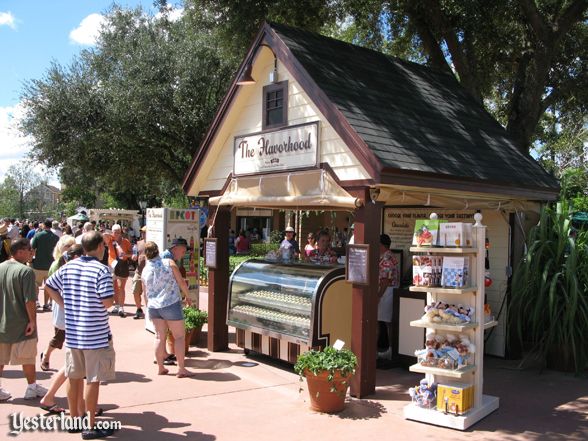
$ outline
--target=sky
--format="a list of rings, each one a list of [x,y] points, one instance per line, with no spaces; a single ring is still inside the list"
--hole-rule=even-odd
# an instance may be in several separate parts
[[[69,65],[75,55],[94,44],[103,15],[113,5],[113,0],[0,0],[0,183],[9,166],[22,160],[30,150],[30,141],[21,137],[14,127],[22,113],[20,97],[24,82],[34,79],[42,79],[53,60],[64,66]],[[118,5],[132,8],[139,5],[153,13],[153,0],[116,0]],[[54,185],[58,185],[54,175],[49,180]],[[46,173],[41,167],[35,167],[37,172]]]

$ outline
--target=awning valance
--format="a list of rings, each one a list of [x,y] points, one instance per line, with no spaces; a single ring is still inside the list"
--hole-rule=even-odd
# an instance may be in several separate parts
[[[274,208],[291,208],[352,209],[356,208],[356,199],[341,187],[329,173],[323,169],[266,175],[258,175],[233,178],[222,196],[210,198],[209,203],[213,205],[223,205],[241,207]]]
[[[383,203],[388,206],[424,206],[437,207],[449,209],[499,209],[519,211],[537,211],[539,207],[538,203],[521,199],[514,198],[504,195],[473,192],[466,192],[451,190],[420,187],[383,185],[378,186],[379,190],[377,201]]]

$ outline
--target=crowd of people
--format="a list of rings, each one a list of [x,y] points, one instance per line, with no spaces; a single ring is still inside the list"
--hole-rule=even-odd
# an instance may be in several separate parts
[[[0,225],[0,382],[5,365],[21,365],[27,382],[24,399],[40,399],[40,407],[48,413],[59,414],[65,410],[55,404],[55,396],[62,385],[68,381],[67,395],[69,411],[72,419],[88,415],[92,430],[86,431],[76,428],[72,432],[82,432],[82,439],[95,439],[112,435],[113,431],[95,426],[95,419],[104,412],[98,405],[99,383],[113,380],[115,375],[115,352],[109,321],[110,313],[124,318],[125,289],[131,265],[136,268],[131,284],[136,307],[134,319],[144,318],[142,303],[146,306],[156,330],[155,362],[160,376],[169,373],[165,365],[178,365],[177,377],[181,378],[193,375],[185,368],[183,347],[185,335],[181,303],[188,290],[184,277],[175,261],[181,261],[189,247],[184,239],[175,239],[169,248],[160,254],[156,244],[145,240],[145,227],[136,243],[128,230],[118,224],[108,225],[89,222],[72,228],[54,221],[19,223],[11,219],[4,219]],[[52,312],[52,337],[47,347],[40,355],[40,369],[50,371],[51,353],[66,346],[65,364],[53,375],[49,390],[36,382],[37,345],[38,341],[37,313]],[[176,355],[166,353],[164,345],[168,328],[176,339]],[[0,401],[7,401],[13,396],[0,383]],[[40,289],[43,293],[43,304],[38,301]]]

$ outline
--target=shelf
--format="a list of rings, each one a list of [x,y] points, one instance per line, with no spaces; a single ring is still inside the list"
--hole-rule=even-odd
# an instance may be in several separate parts
[[[499,398],[486,395],[482,395],[482,405],[471,409],[464,415],[458,416],[444,413],[435,409],[429,409],[421,408],[411,403],[404,407],[404,418],[412,420],[459,430],[465,430],[499,408]]]
[[[448,247],[410,247],[410,252],[423,253],[448,254],[477,254],[477,248],[473,247],[462,247],[458,248]]]
[[[410,326],[424,328],[428,328],[438,330],[450,331],[457,332],[465,332],[463,331],[474,329],[478,327],[477,323],[448,324],[449,323],[437,323],[420,320],[410,321]]]
[[[238,301],[244,303],[272,309],[278,309],[284,312],[295,314],[309,316],[310,318],[312,304],[311,304],[310,300],[296,303],[289,301],[286,296],[281,296],[284,298],[271,299],[249,294],[239,295]]]
[[[419,364],[415,364],[409,367],[409,371],[419,373],[428,374],[446,377],[462,379],[467,375],[474,372],[477,366],[474,365],[466,366],[458,370],[445,369],[441,368],[436,368],[423,366]]]
[[[302,327],[308,329],[310,326],[310,318],[311,317],[275,311],[248,305],[238,305],[230,309],[230,315],[241,315],[258,319],[281,323],[293,326]]]
[[[410,286],[408,291],[415,292],[424,292],[434,294],[452,294],[456,295],[476,292],[478,288],[474,286],[461,288],[447,288],[437,287],[415,286]]]
[[[498,322],[494,320],[495,321],[491,321],[484,324],[484,330],[486,330],[494,327],[498,325]]]

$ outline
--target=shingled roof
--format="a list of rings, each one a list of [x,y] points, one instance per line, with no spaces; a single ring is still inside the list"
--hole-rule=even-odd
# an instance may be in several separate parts
[[[345,118],[379,161],[381,174],[410,173],[455,179],[479,184],[490,183],[501,187],[540,191],[543,195],[556,194],[559,188],[557,180],[543,169],[534,159],[518,150],[506,131],[458,82],[453,76],[419,64],[408,62],[371,50],[306,31],[275,23],[267,23],[269,35],[272,30],[316,84]]]

